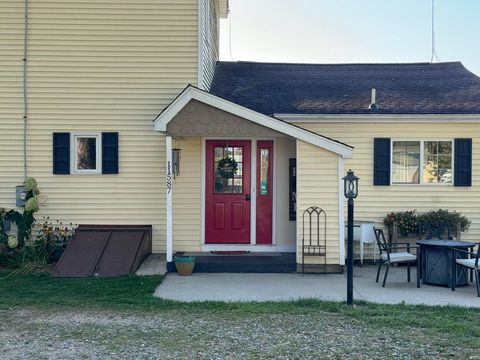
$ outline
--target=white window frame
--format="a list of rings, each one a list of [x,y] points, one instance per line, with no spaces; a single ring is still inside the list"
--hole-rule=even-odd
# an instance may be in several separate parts
[[[428,138],[426,139],[406,139],[391,139],[390,150],[390,185],[397,186],[419,186],[423,185],[432,186],[454,186],[454,170],[455,164],[454,143],[454,139],[446,139],[442,138],[438,139],[433,138],[433,139]],[[451,182],[447,183],[430,183],[424,182],[423,176],[424,156],[424,143],[432,141],[439,142],[441,141],[446,142],[450,142],[452,145],[452,155],[451,165],[452,177]],[[395,183],[393,180],[393,148],[394,142],[420,142],[420,166],[419,183]]]
[[[77,132],[79,133],[71,133],[70,146],[70,154],[71,174],[102,174],[102,151],[101,153],[102,145],[102,137],[100,132],[81,132],[83,133]],[[92,138],[96,139],[96,169],[77,169],[76,166],[77,162],[76,139],[78,138]]]

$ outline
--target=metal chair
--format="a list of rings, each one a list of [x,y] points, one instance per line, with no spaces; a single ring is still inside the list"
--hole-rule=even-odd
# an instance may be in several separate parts
[[[480,242],[477,245],[477,252],[463,250],[461,249],[454,249],[452,259],[452,291],[455,291],[457,276],[457,266],[461,266],[467,268],[470,272],[470,276],[474,271],[476,280],[477,294],[480,298]],[[458,258],[457,253],[463,253],[467,255],[467,258]]]
[[[411,263],[416,263],[417,269],[417,288],[420,288],[420,256],[418,256],[419,251],[417,246],[412,246],[408,243],[399,243],[391,244],[386,241],[383,230],[374,228],[374,231],[377,243],[380,253],[380,258],[376,278],[376,282],[378,283],[382,265],[385,264],[386,266],[382,287],[385,287],[386,281],[388,275],[389,269],[392,264],[407,263],[407,281],[411,282]],[[393,252],[403,248],[407,251],[399,252]],[[409,252],[413,249],[416,249],[416,255]]]
[[[418,228],[418,239],[429,240],[435,239],[444,240],[453,240],[451,228],[450,224],[445,222],[437,222],[439,223],[431,222],[425,222],[423,223],[419,223]]]

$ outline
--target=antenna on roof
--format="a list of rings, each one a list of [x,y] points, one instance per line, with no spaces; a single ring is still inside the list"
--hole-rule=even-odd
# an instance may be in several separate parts
[[[368,108],[372,112],[377,112],[378,110],[378,105],[376,103],[376,90],[377,89],[373,88],[371,90],[371,102]]]
[[[230,59],[233,60],[232,49],[232,14],[230,9],[228,14],[229,16],[228,20],[229,24],[229,51]]]
[[[436,52],[435,35],[435,0],[432,0],[432,7],[431,16],[432,14],[431,23],[431,35],[432,43],[431,54],[431,58],[430,62],[433,63],[435,58],[436,62],[440,62],[440,60]]]

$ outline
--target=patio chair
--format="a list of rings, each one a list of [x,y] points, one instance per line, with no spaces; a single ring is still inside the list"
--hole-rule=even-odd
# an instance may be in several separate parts
[[[467,268],[470,272],[471,276],[473,271],[475,273],[475,277],[478,297],[480,297],[480,243],[477,244],[477,253],[460,249],[453,249],[452,273],[455,276],[452,276],[452,291],[455,291],[456,284],[457,278],[457,266],[461,266]],[[457,253],[462,253],[466,254],[468,258],[457,258]]]
[[[451,228],[450,224],[445,222],[436,223],[428,222],[423,223],[419,223],[418,228],[418,240],[431,240],[435,239],[444,240],[453,240]]]
[[[385,264],[386,266],[382,287],[385,287],[386,281],[390,266],[394,264],[407,263],[407,281],[411,282],[411,264],[416,262],[417,268],[417,288],[420,288],[420,256],[418,256],[418,246],[411,246],[410,243],[399,243],[391,244],[386,241],[383,230],[374,228],[374,231],[377,243],[380,253],[380,259],[376,277],[376,281],[378,283],[382,265]],[[411,253],[412,248],[416,250],[416,254]],[[407,250],[405,251],[399,251],[397,250]]]

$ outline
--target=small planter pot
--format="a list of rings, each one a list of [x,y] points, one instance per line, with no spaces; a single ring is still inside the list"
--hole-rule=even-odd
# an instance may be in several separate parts
[[[195,264],[195,257],[193,256],[176,256],[174,260],[176,269],[178,274],[182,276],[189,276],[192,274]]]

